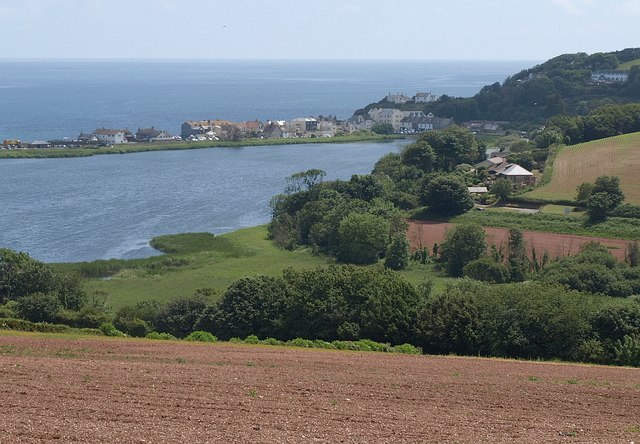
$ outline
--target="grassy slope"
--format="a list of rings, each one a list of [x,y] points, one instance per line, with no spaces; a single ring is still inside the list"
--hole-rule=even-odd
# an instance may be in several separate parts
[[[633,60],[623,63],[622,63],[616,68],[619,70],[627,70],[636,65],[640,65],[640,59],[635,59],[637,60]]]
[[[523,195],[527,197],[553,200],[566,199],[575,199],[577,187],[584,182],[592,182],[599,176],[604,175],[619,176],[627,203],[640,204],[640,182],[637,177],[640,170],[640,133],[628,134],[566,147],[561,150],[554,161],[551,181],[547,184]]]
[[[279,275],[284,268],[311,268],[328,265],[331,261],[302,249],[289,251],[278,248],[266,238],[266,226],[261,226],[240,230],[215,237],[205,233],[181,234],[156,238],[153,243],[163,250],[176,252],[169,255],[129,261],[118,261],[117,266],[122,269],[109,279],[91,278],[87,285],[88,292],[103,291],[108,295],[107,304],[116,310],[124,305],[131,305],[143,300],[167,301],[182,296],[192,295],[197,289],[210,288],[222,292],[234,281],[245,275]],[[436,289],[442,288],[446,279],[436,275],[430,266],[416,266],[402,273],[409,281],[418,284],[428,277],[433,278]],[[56,264],[57,268],[69,270],[91,267],[93,264]]]

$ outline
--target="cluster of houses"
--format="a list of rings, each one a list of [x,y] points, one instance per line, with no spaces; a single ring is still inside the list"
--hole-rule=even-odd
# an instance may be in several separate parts
[[[513,183],[514,186],[529,186],[535,184],[535,177],[532,173],[516,163],[509,162],[505,157],[501,157],[498,155],[494,155],[479,163],[474,166],[476,172],[484,171],[488,174],[488,180],[506,179]],[[480,193],[484,191],[471,191],[470,192]]]

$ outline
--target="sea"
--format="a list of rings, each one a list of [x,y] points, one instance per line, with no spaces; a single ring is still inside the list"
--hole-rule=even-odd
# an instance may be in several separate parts
[[[266,223],[270,216],[269,199],[283,190],[286,176],[311,168],[325,169],[328,179],[347,179],[353,174],[367,174],[382,155],[400,150],[407,140],[384,143],[320,144],[155,152],[68,159],[0,159],[0,246],[21,251],[46,262],[72,262],[99,259],[144,257],[159,253],[149,246],[149,239],[160,234],[205,231],[217,234]],[[27,141],[75,138],[82,132],[90,132],[98,128],[128,128],[155,127],[178,135],[183,121],[192,119],[275,120],[324,115],[347,119],[354,111],[391,93],[403,92],[412,97],[417,91],[450,96],[472,96],[483,86],[500,81],[537,62],[527,61],[107,61],[21,60],[0,62],[0,138]]]

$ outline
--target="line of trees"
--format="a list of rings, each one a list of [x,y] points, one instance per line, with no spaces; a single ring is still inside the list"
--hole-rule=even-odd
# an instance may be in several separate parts
[[[442,291],[434,292],[429,281],[416,288],[394,272],[379,266],[365,268],[347,265],[335,265],[311,270],[286,270],[278,277],[255,276],[241,278],[230,286],[217,302],[210,303],[204,291],[190,298],[178,299],[163,305],[144,303],[122,309],[116,314],[114,325],[129,334],[142,336],[152,329],[183,338],[193,331],[207,331],[223,339],[256,335],[261,339],[274,338],[285,340],[299,337],[329,341],[366,338],[394,344],[407,343],[422,347],[426,353],[474,355],[538,359],[560,359],[589,362],[640,366],[640,304],[638,300],[614,298],[573,290],[561,285],[541,280],[501,285],[494,285],[468,279],[452,281]]]

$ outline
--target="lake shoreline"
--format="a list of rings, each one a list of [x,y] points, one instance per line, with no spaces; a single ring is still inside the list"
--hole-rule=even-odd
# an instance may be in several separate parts
[[[341,144],[359,142],[391,142],[395,140],[404,139],[410,136],[393,134],[395,135],[378,135],[344,136],[321,138],[267,139],[247,139],[239,141],[166,142],[162,143],[139,143],[123,144],[102,148],[51,148],[0,150],[0,159],[32,159],[89,157],[97,155],[124,154],[144,152],[190,150],[212,148],[236,148],[281,145],[314,144]]]

